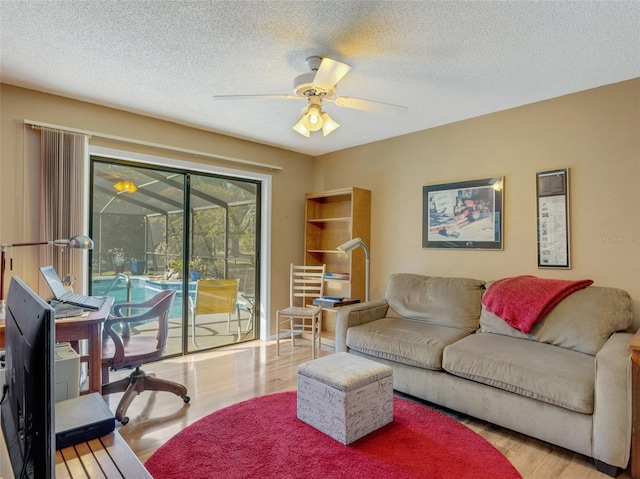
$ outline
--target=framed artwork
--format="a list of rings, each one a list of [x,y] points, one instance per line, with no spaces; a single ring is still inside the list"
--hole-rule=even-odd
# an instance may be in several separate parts
[[[537,244],[538,268],[570,268],[569,201],[569,169],[559,169],[536,173],[537,213]]]
[[[503,201],[504,177],[490,178],[427,186],[423,186],[423,248],[458,248],[503,250]]]

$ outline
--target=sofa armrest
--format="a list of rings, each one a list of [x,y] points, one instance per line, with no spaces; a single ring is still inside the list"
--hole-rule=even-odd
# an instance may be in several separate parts
[[[340,307],[336,318],[335,333],[335,352],[347,352],[346,339],[348,328],[370,322],[385,317],[388,309],[388,303],[386,299],[382,299]]]
[[[625,469],[630,457],[632,399],[631,366],[629,343],[634,334],[623,332],[613,334],[596,355],[595,400],[594,404],[592,445],[594,458],[605,463]]]

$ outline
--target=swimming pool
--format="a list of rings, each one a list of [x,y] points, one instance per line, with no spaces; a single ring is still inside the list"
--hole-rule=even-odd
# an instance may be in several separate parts
[[[241,341],[248,341],[256,338],[256,332],[254,328],[249,326],[253,313],[252,305],[242,296],[238,297],[239,315],[244,329],[237,336],[234,328],[229,332],[226,317],[211,319],[201,319],[197,324],[197,342],[187,340],[187,348],[183,350],[184,335],[190,339],[193,333],[192,317],[188,317],[186,325],[183,318],[183,281],[165,281],[143,276],[133,276],[129,278],[131,302],[140,303],[150,299],[160,291],[168,289],[173,289],[177,291],[170,313],[169,335],[165,355],[185,354],[199,350],[223,346]],[[115,297],[114,304],[121,304],[127,302],[127,278],[123,275],[114,282],[114,276],[92,277],[92,294],[97,296],[106,295]],[[189,282],[189,296],[191,300],[195,298],[196,282]],[[138,329],[139,334],[145,334],[144,329]]]
[[[183,298],[183,283],[180,281],[166,281],[153,278],[143,277],[129,277],[129,281],[131,286],[131,302],[143,302],[150,299],[162,290],[173,289],[177,291],[170,313],[170,318],[182,318]],[[114,279],[113,276],[92,277],[92,295],[97,296],[102,296],[109,295],[115,298],[114,305],[127,302],[127,285],[123,276],[117,282],[113,283]],[[196,282],[189,282],[189,298],[195,299]],[[248,302],[239,296],[238,300],[238,304],[241,309],[245,309],[249,306]],[[106,290],[113,284],[113,285],[108,291]]]
[[[177,292],[170,313],[170,318],[181,318],[183,305],[182,296],[182,282],[176,281],[160,281],[143,277],[130,277],[131,295],[130,301],[138,303],[146,301],[154,296],[160,291],[166,289],[175,289]],[[92,277],[92,295],[97,296],[109,295],[115,298],[114,305],[127,302],[127,285],[124,277],[113,283],[113,276]],[[195,283],[189,286],[190,291],[189,296],[193,299],[195,296]],[[113,284],[113,285],[108,291],[106,290]]]

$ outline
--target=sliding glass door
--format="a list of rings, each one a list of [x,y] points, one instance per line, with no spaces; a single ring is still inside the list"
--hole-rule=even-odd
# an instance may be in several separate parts
[[[255,307],[258,281],[259,210],[260,182],[183,170],[171,170],[118,161],[101,157],[92,157],[91,168],[92,211],[91,232],[95,244],[91,260],[92,295],[114,295],[117,304],[125,302],[141,302],[166,289],[176,289],[176,295],[171,312],[169,338],[166,355],[176,355],[258,338]],[[218,287],[230,283],[236,286],[234,291],[214,294],[204,292],[206,287]],[[142,324],[135,326],[131,334],[154,334],[154,324]]]
[[[188,351],[230,344],[241,340],[255,338],[254,310],[256,286],[257,219],[259,184],[234,179],[198,174],[189,174],[189,197],[188,195],[190,227],[187,241],[189,254],[189,274],[194,291],[188,319],[190,340],[187,345]]]

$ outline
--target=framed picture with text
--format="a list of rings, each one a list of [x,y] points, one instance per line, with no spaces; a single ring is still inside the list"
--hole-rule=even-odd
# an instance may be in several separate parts
[[[427,186],[423,186],[423,248],[455,248],[503,250],[503,207],[504,177],[490,178]]]
[[[569,169],[560,169],[536,173],[537,211],[537,244],[538,268],[560,268],[567,269],[571,268],[570,261],[569,183]]]

